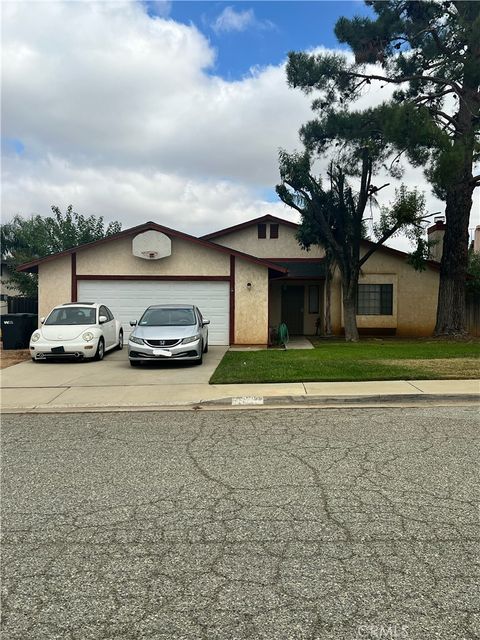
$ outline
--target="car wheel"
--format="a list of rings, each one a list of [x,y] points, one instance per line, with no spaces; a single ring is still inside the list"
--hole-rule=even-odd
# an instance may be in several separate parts
[[[130,366],[134,367],[138,367],[141,363],[137,361],[132,360],[128,361],[130,362]]]
[[[208,345],[208,338],[204,349],[204,353],[208,353],[209,346]]]
[[[203,360],[203,342],[200,349],[200,355],[199,359],[195,361],[195,364],[200,365],[202,364]]]
[[[122,350],[124,345],[123,344],[123,331],[122,329],[119,333],[119,341],[116,348],[118,350]]]
[[[98,343],[97,350],[94,359],[98,361],[104,360],[103,359],[105,351],[104,342],[103,338],[100,338]]]

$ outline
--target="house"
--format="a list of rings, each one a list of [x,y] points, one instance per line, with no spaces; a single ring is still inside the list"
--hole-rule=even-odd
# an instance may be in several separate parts
[[[261,217],[199,237],[194,236],[151,222],[125,230],[117,234],[22,265],[19,270],[39,273],[39,316],[45,316],[53,306],[70,301],[103,301],[121,319],[126,337],[130,330],[129,321],[138,317],[149,304],[175,302],[196,304],[210,321],[210,344],[267,344],[270,329],[285,321],[291,334],[311,335],[323,329],[325,297],[325,255],[322,247],[314,246],[309,252],[301,248],[296,239],[297,224],[267,214]],[[361,332],[405,336],[430,335],[434,330],[439,279],[438,263],[430,260],[425,271],[417,273],[407,262],[407,253],[382,246],[364,265],[359,285],[357,322]],[[340,278],[336,271],[332,282],[331,313],[333,332],[340,335],[343,327]],[[430,230],[430,237],[440,239],[445,226],[437,222]],[[362,251],[367,251],[371,243],[363,241]]]
[[[1,262],[0,275],[0,315],[8,313],[8,301],[9,297],[18,296],[20,292],[12,285],[11,278],[11,273],[8,265],[6,261],[2,260]]]

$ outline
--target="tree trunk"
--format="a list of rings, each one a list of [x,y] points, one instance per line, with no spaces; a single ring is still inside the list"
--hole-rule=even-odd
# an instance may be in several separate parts
[[[357,279],[354,285],[351,281],[342,283],[343,295],[343,309],[344,317],[345,339],[348,342],[358,342],[359,337],[356,320],[356,297]]]
[[[452,188],[447,195],[446,204],[446,228],[444,237],[442,254],[435,335],[463,335],[467,334],[466,321],[465,287],[468,264],[468,228],[472,199],[473,188],[467,183],[461,183]]]
[[[475,138],[474,131],[474,113],[478,114],[478,107],[472,97],[476,91],[464,89],[464,97],[460,101],[457,117],[458,121],[458,133],[453,145],[453,150],[459,158],[457,167],[452,167],[453,180],[446,188],[446,229],[443,243],[435,335],[463,335],[467,334],[466,319],[465,288],[468,265],[468,229],[474,188],[472,170]]]
[[[333,265],[331,259],[327,259],[326,267],[325,290],[325,303],[324,326],[324,331],[326,336],[332,336],[331,310],[331,289],[333,274]]]

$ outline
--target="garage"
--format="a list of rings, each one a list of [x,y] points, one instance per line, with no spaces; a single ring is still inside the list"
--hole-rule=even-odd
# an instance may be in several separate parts
[[[145,280],[137,280],[93,279],[83,280],[79,277],[78,284],[78,301],[100,301],[108,306],[116,317],[121,321],[124,331],[125,342],[131,330],[130,321],[139,319],[145,308],[153,304],[193,304],[197,306],[206,320],[210,320],[209,333],[209,344],[214,345],[229,345],[229,281],[189,281],[163,280],[159,281]]]
[[[268,340],[269,277],[273,274],[279,275],[287,273],[287,269],[265,259],[166,227],[151,221],[106,237],[41,258],[21,266],[19,270],[38,274],[39,292],[39,316],[46,316],[55,305],[79,301],[98,301],[107,305],[121,322],[125,341],[131,333],[130,321],[139,319],[147,307],[156,304],[192,304],[197,306],[206,320],[210,320],[209,333],[209,344],[221,346],[235,344],[266,344]]]

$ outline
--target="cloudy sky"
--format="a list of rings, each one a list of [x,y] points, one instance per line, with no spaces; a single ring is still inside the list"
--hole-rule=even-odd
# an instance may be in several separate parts
[[[289,50],[339,48],[332,31],[337,17],[367,12],[361,2],[71,2],[2,2],[2,220],[7,220],[16,213],[49,215],[52,203],[64,209],[71,203],[78,212],[121,221],[124,228],[151,220],[194,234],[202,234],[267,213],[297,221],[296,214],[279,202],[274,191],[278,176],[278,149],[299,149],[298,128],[311,117],[310,98],[286,86],[284,61]],[[404,181],[425,190],[429,212],[442,211],[442,204],[434,199],[420,172],[407,168]],[[372,105],[388,94],[373,84],[361,102]],[[387,202],[393,195],[394,183],[382,196]],[[409,247],[402,237],[393,241],[393,246]],[[470,226],[480,223],[478,211]]]

